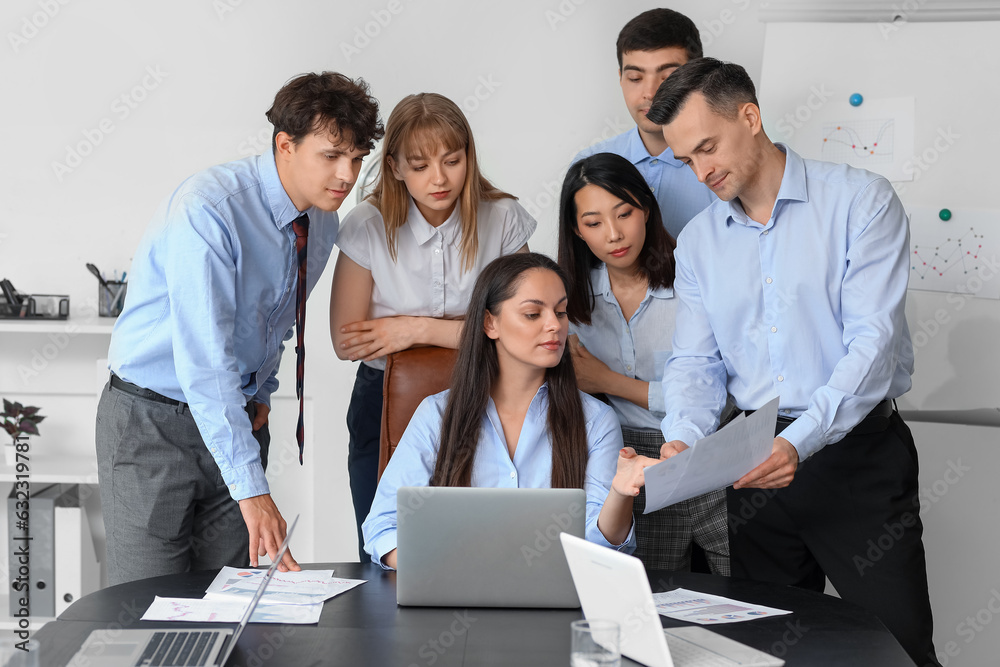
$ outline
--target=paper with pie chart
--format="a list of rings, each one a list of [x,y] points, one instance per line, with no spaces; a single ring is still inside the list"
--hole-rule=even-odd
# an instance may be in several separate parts
[[[653,594],[654,603],[659,614],[678,620],[704,625],[730,623],[793,613],[790,611],[753,604],[681,588],[670,591]]]

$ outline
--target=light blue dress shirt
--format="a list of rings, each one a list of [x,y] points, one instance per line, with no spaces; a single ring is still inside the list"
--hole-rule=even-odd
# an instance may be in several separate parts
[[[591,270],[590,283],[595,299],[590,325],[571,325],[571,332],[577,334],[584,347],[613,371],[649,383],[648,398],[648,410],[618,396],[608,395],[609,400],[623,426],[634,429],[659,429],[661,420],[665,415],[661,381],[665,362],[671,356],[671,337],[674,331],[677,303],[672,288],[648,288],[645,296],[630,320],[626,320],[612,289],[606,266],[602,263]]]
[[[114,327],[109,353],[109,369],[122,379],[187,404],[233,498],[238,500],[270,492],[245,407],[249,399],[269,405],[284,342],[291,337],[295,319],[297,261],[292,221],[300,215],[281,184],[273,155],[267,153],[209,168],[187,179],[159,208],[141,240],[132,263],[125,306]],[[307,272],[308,291],[316,285],[335,244],[339,225],[337,213],[308,209],[310,221]]]
[[[449,392],[445,391],[425,399],[415,412],[379,482],[371,510],[363,525],[365,548],[376,564],[397,546],[397,490],[404,486],[427,486],[433,473],[440,444],[441,426]],[[504,488],[550,488],[552,468],[551,442],[547,426],[548,402],[548,387],[544,384],[532,399],[525,417],[514,455],[511,459],[496,408],[491,397],[484,416],[472,472],[471,485],[475,487]],[[588,459],[584,489],[587,495],[586,537],[589,541],[630,553],[636,548],[634,523],[623,545],[611,545],[597,527],[597,519],[609,493],[623,443],[619,423],[612,408],[581,392],[588,443]]]
[[[670,147],[658,156],[651,156],[643,143],[637,127],[629,131],[593,145],[583,150],[573,159],[573,163],[597,153],[606,152],[617,154],[627,159],[635,165],[651,188],[659,204],[664,225],[670,234],[676,239],[683,228],[692,218],[718,199],[707,186],[699,182],[691,169],[675,158]]]
[[[796,419],[782,433],[803,460],[825,446],[840,440],[883,399],[899,397],[910,388],[914,356],[904,311],[909,268],[909,236],[905,210],[888,181],[879,175],[840,164],[806,160],[779,143],[787,161],[772,214],[764,227],[748,218],[738,200],[718,202],[687,225],[675,254],[677,273],[674,287],[680,301],[672,355],[662,379],[667,412],[661,426],[665,438],[691,444],[717,428],[727,389],[740,409],[756,409],[780,395],[780,416]]]

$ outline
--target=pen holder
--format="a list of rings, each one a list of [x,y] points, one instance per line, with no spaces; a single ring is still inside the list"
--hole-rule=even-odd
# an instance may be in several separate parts
[[[98,302],[98,313],[100,317],[117,317],[122,311],[127,289],[127,282],[115,281],[107,281],[107,289],[102,285],[98,286],[99,295]]]

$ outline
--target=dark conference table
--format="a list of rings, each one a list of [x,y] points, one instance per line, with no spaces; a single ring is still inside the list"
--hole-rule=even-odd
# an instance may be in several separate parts
[[[327,665],[427,667],[510,665],[568,666],[570,647],[570,622],[582,618],[582,610],[560,610],[397,607],[394,575],[370,563],[306,564],[305,569],[334,569],[337,577],[368,580],[361,585],[326,602],[318,626],[249,624],[228,664],[249,667],[272,665],[303,667]],[[798,589],[704,574],[649,572],[653,592],[681,587],[793,611],[790,615],[706,627],[726,636],[783,658],[788,666],[848,666],[913,667],[913,663],[879,620],[866,610],[837,598]],[[65,665],[93,629],[127,627],[193,627],[207,624],[138,621],[155,596],[201,598],[217,571],[202,571],[153,578],[106,588],[83,597],[33,636],[41,642],[41,666],[60,667]],[[664,627],[678,627],[686,624],[661,617]],[[623,664],[637,664],[623,658]]]

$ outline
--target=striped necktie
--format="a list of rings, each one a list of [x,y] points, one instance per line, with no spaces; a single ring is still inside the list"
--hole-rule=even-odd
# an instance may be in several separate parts
[[[296,433],[296,439],[298,444],[300,465],[303,463],[304,437],[304,363],[305,357],[304,336],[307,290],[306,280],[307,272],[307,249],[309,222],[307,214],[303,214],[291,222],[296,237],[295,241],[298,267],[297,276],[296,303],[296,325],[297,335],[296,358],[296,395],[299,400],[299,412]]]

